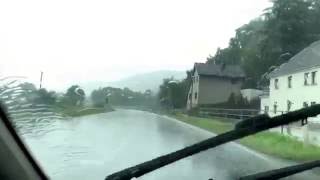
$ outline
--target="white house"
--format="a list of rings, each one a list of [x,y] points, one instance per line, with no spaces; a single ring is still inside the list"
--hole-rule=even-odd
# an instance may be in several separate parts
[[[320,41],[317,41],[306,48],[293,57],[286,63],[282,64],[281,66],[270,73],[270,84],[269,91],[270,89],[269,97],[263,96],[261,98],[261,110],[269,110],[269,115],[272,116],[279,115],[288,111],[296,110],[311,105],[320,103],[320,81],[319,77],[320,69]]]

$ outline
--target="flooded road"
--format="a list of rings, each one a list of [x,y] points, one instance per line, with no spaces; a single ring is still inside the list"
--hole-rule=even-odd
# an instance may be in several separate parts
[[[78,118],[54,121],[47,125],[33,126],[33,131],[23,133],[23,137],[31,150],[50,178],[55,179],[103,179],[109,174],[136,164],[179,149],[191,144],[207,138],[213,136],[213,134],[166,117],[146,112],[131,110],[118,110],[110,113],[86,116]],[[210,150],[177,162],[139,178],[151,180],[168,179],[206,180],[210,178],[221,180],[237,179],[237,177],[270,169],[281,167],[290,163],[268,157],[249,150],[235,143],[229,143],[229,144]],[[292,179],[317,179],[316,176],[310,173],[304,173]]]

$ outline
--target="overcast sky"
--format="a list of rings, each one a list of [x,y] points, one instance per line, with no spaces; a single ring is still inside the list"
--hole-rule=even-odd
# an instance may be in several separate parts
[[[65,0],[37,1],[33,0],[9,1],[0,1],[0,76],[17,75],[27,76],[33,82],[39,82],[40,71],[44,71],[44,85],[48,88],[60,89],[71,84],[88,81],[114,81],[134,74],[162,70],[184,70],[192,68],[193,62],[204,62],[207,56],[214,53],[218,47],[225,47],[237,28],[262,14],[263,10],[271,5],[268,0],[160,0],[156,1],[150,0],[103,0],[99,1]]]

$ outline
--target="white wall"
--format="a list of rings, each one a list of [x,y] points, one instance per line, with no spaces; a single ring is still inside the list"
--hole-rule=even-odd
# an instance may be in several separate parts
[[[190,87],[188,95],[187,105],[187,109],[191,109],[192,107],[196,107],[198,105],[199,91],[199,85],[200,77],[197,72],[196,69],[193,75],[194,76],[193,79],[192,85]],[[197,93],[198,98],[195,98],[195,94]],[[189,99],[190,93],[192,97],[192,99]]]
[[[193,88],[192,101],[192,105],[193,103],[192,107],[196,107],[198,105],[199,93],[199,86],[200,76],[198,74],[197,70],[195,70],[193,81]],[[196,99],[195,94],[197,94],[197,98]]]
[[[269,111],[270,109],[271,111],[270,102],[269,96],[261,96],[260,99],[260,107],[261,113],[264,113],[265,111],[265,106],[268,106],[269,107]]]
[[[288,77],[289,75],[285,75],[278,77],[279,81],[278,83],[279,87],[278,89],[275,89],[274,83],[276,78],[270,78],[270,102],[269,106],[271,111],[270,116],[278,115],[282,114],[279,112],[275,114],[273,112],[274,107],[274,103],[277,103],[277,111],[287,111],[287,102],[289,99],[292,103],[290,111],[295,110],[303,108],[303,102],[307,102],[310,107],[312,100],[318,104],[320,103],[320,67],[317,68],[309,69],[299,73],[291,74],[292,78],[292,86],[290,89],[288,86]],[[313,71],[317,71],[316,76],[316,84],[314,85],[311,84],[311,72],[315,72]],[[309,71],[309,80],[308,78],[309,85],[304,85],[304,73]]]

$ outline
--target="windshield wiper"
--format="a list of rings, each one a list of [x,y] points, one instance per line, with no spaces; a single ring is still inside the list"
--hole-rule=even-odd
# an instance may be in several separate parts
[[[250,118],[241,122],[236,125],[235,129],[200,142],[192,145],[171,153],[164,155],[143,163],[133,166],[110,175],[105,178],[107,180],[130,180],[131,178],[138,177],[172,163],[179,160],[198,153],[231,141],[239,139],[262,131],[282,125],[288,124],[294,122],[311,117],[317,116],[320,112],[320,105],[315,105],[300,110],[294,111],[278,116],[271,118],[266,115],[260,115],[253,118]]]
[[[278,179],[286,177],[308,170],[318,167],[320,167],[320,160],[316,160],[316,161],[309,162],[297,165],[291,166],[273,170],[262,172],[255,174],[241,177],[239,180],[269,180]]]

